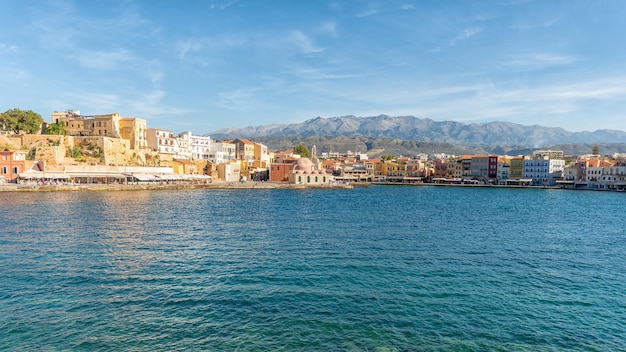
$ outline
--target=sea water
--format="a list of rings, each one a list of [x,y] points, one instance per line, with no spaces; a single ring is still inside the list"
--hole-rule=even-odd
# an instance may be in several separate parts
[[[626,351],[626,194],[609,192],[455,187],[374,186],[349,190],[212,190],[0,193],[0,350],[19,351],[190,351]]]

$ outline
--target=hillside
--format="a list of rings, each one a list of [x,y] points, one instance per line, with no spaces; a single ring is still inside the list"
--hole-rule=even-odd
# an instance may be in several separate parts
[[[422,153],[430,154],[437,153],[444,153],[453,155],[474,154],[519,155],[530,155],[536,148],[517,146],[464,146],[447,143],[421,142],[407,140],[359,137],[263,137],[255,138],[255,141],[265,144],[271,150],[278,151],[292,148],[297,145],[316,146],[318,153],[335,151],[343,153],[349,151],[367,153],[371,158],[386,154],[408,156],[412,156]],[[611,155],[615,153],[626,153],[626,143],[607,144],[602,142],[595,144],[565,144],[549,146],[541,149],[563,150],[566,155],[581,155],[591,153],[594,145],[598,145],[601,155]]]

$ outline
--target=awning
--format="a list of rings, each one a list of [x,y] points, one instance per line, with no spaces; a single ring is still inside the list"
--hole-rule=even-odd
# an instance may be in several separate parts
[[[54,179],[65,180],[73,178],[125,178],[125,175],[119,173],[99,172],[82,173],[78,172],[52,172],[30,171],[19,174],[19,177],[23,179]]]
[[[140,181],[173,181],[196,180],[205,180],[213,178],[209,175],[185,174],[154,174],[134,173],[127,175],[135,178]]]
[[[127,176],[129,176],[133,177],[140,181],[157,181],[159,180],[155,175],[151,174],[131,174]]]

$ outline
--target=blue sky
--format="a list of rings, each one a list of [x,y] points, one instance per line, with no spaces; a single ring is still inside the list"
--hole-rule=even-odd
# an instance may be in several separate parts
[[[120,112],[125,117],[147,118],[148,126],[203,134],[226,127],[302,122],[313,117],[407,115],[439,121],[450,120],[467,123],[501,121],[565,128],[572,131],[607,129],[626,130],[626,2],[605,0],[530,1],[518,0],[472,1],[419,0],[309,1],[275,0],[87,1],[5,0],[0,1],[0,112],[14,107],[33,110],[49,121],[51,112],[76,108],[86,115]]]

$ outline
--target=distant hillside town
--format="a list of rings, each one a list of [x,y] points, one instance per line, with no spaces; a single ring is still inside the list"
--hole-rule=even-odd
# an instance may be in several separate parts
[[[555,187],[589,189],[624,190],[626,186],[626,155],[601,156],[597,147],[585,155],[566,155],[560,150],[535,150],[532,155],[507,156],[491,155],[450,155],[438,153],[405,156],[385,155],[373,158],[367,153],[344,151],[318,153],[316,146],[299,145],[287,150],[271,151],[266,145],[244,138],[215,140],[207,136],[198,136],[189,131],[176,134],[172,131],[158,128],[149,128],[146,119],[122,116],[118,113],[88,116],[81,115],[79,109],[52,113],[50,122],[39,121],[16,109],[3,113],[0,125],[0,182],[49,184],[102,183],[144,184],[157,183],[270,182],[318,186],[338,184],[379,183],[416,183]],[[29,120],[32,128],[24,128]]]

